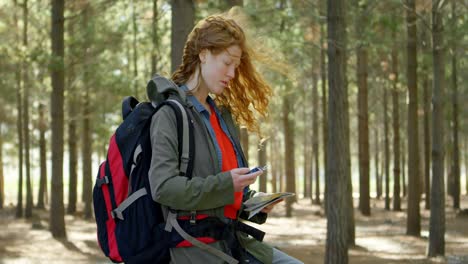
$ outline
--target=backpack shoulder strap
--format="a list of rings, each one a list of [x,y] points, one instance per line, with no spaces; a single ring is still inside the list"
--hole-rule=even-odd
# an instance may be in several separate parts
[[[193,166],[194,144],[193,125],[192,121],[192,117],[189,111],[178,101],[174,99],[168,99],[158,104],[158,109],[164,105],[170,106],[174,111],[176,116],[179,147],[179,169],[182,176],[192,177]]]

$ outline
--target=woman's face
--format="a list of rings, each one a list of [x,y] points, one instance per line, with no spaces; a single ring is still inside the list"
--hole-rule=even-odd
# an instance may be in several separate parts
[[[225,88],[229,85],[230,81],[235,77],[236,68],[240,65],[240,61],[242,53],[241,48],[237,45],[233,45],[228,48],[217,54],[215,54],[208,50],[204,50],[200,53],[201,67],[201,71],[203,82],[208,90],[209,93],[217,94],[221,94]]]

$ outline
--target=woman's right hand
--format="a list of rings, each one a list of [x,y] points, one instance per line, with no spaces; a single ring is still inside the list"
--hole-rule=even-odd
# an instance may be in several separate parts
[[[261,170],[252,173],[246,174],[251,170],[248,168],[238,168],[230,170],[233,181],[234,189],[235,192],[241,192],[247,186],[252,184],[256,181],[257,177],[263,173],[263,171]]]

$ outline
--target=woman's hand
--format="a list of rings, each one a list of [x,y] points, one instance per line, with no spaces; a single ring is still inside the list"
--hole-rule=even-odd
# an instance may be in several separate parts
[[[284,201],[284,199],[280,199],[262,209],[261,212],[264,213],[270,213],[271,211],[275,206],[277,204],[283,201]],[[253,196],[262,196],[267,195],[266,193],[262,192],[258,192]]]
[[[261,212],[264,213],[270,213],[272,209],[273,209],[275,205],[283,201],[284,201],[284,199],[280,199],[262,209]]]
[[[238,168],[230,170],[233,181],[234,189],[235,192],[241,192],[247,186],[252,184],[256,181],[257,177],[263,173],[263,171],[259,170],[259,171],[247,174],[250,170],[249,168]]]

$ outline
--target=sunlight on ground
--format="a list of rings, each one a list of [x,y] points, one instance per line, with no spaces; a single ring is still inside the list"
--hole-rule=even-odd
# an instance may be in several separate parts
[[[365,237],[356,239],[356,244],[367,249],[368,251],[377,252],[385,252],[393,254],[397,253],[400,254],[414,254],[419,252],[415,248],[410,245],[401,242],[401,240],[396,237],[392,239],[391,238],[373,237]]]
[[[455,217],[455,211],[448,207],[447,211],[446,242],[446,257],[432,258],[428,259],[426,255],[428,242],[428,210],[422,210],[421,229],[421,237],[406,236],[406,215],[404,211],[400,212],[388,211],[383,208],[384,200],[373,200],[374,205],[371,217],[361,215],[358,210],[355,211],[356,229],[356,246],[349,248],[349,264],[401,264],[405,263],[418,264],[468,264],[468,217]],[[100,250],[96,240],[96,227],[94,221],[82,220],[81,215],[65,216],[68,240],[63,241],[52,238],[48,229],[48,212],[35,210],[36,220],[14,219],[14,208],[10,208],[6,211],[0,211],[0,264],[33,263],[112,263],[105,258]],[[325,252],[327,222],[322,207],[315,205],[311,205],[309,199],[301,199],[294,206],[293,217],[285,217],[285,205],[278,205],[268,218],[266,224],[253,226],[266,232],[265,242],[277,247],[308,264],[323,264]],[[468,204],[468,197],[464,196],[462,207],[466,208]]]

